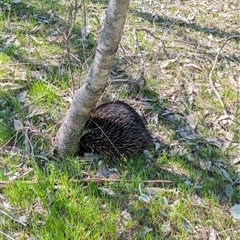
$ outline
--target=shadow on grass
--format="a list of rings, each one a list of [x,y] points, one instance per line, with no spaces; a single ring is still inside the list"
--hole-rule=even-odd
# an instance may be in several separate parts
[[[2,18],[7,20],[2,30],[0,42],[0,48],[3,54],[5,54],[10,57],[13,63],[26,69],[29,71],[37,72],[38,73],[32,76],[27,76],[29,80],[37,77],[40,75],[46,77],[50,82],[52,79],[70,81],[69,72],[65,70],[69,68],[69,62],[66,53],[62,53],[64,49],[66,52],[66,44],[64,40],[64,34],[68,31],[69,25],[67,17],[66,19],[60,18],[57,11],[62,12],[63,10],[61,5],[57,2],[46,1],[41,3],[41,6],[35,6],[32,2],[26,3],[22,2],[12,3],[9,11],[7,4],[3,5]],[[81,69],[82,65],[87,65],[91,63],[93,54],[96,44],[95,36],[91,33],[89,34],[85,48],[85,56],[83,56],[83,50],[81,32],[82,27],[80,22],[76,22],[76,23],[72,30],[72,35],[70,43],[71,54],[71,64],[73,69],[77,70]],[[53,49],[62,49],[61,53],[50,55],[48,59],[40,57],[36,58],[31,52],[38,48],[43,52],[47,51],[44,44],[45,42],[47,47],[51,45]],[[19,37],[26,38],[30,42],[29,46],[23,46],[18,40]],[[33,40],[39,37],[40,37],[40,40]],[[83,59],[89,59],[86,61]]]
[[[195,191],[201,195],[207,195],[216,197],[220,202],[224,203],[228,202],[228,198],[225,193],[226,185],[231,184],[234,189],[234,182],[237,176],[231,166],[226,162],[216,166],[215,171],[212,167],[215,163],[219,163],[226,157],[221,150],[207,143],[204,139],[200,137],[191,141],[184,141],[180,133],[182,128],[192,129],[186,122],[179,122],[179,117],[174,112],[167,117],[159,115],[159,122],[174,131],[180,145],[183,145],[187,152],[186,154],[170,154],[172,146],[162,145],[161,150],[156,154],[155,158],[160,158],[163,154],[166,158],[154,163],[143,171],[144,160],[137,158],[133,164],[127,162],[119,163],[119,168],[121,172],[126,172],[126,178],[145,180],[160,178],[173,181],[173,187],[181,186],[187,182],[189,188],[193,189],[196,187]],[[6,10],[5,17],[11,22],[11,16],[18,18],[19,22],[32,18],[37,17],[35,26],[39,25],[43,25],[44,29],[42,37],[47,39],[50,28],[52,31],[61,26],[65,26],[66,22],[55,16],[51,21],[51,12],[37,9],[32,5],[29,6],[23,3],[12,4],[11,15]],[[48,76],[56,76],[59,70],[59,66],[55,66],[50,64],[45,64],[41,62],[35,62],[25,56],[23,56],[24,52],[17,54],[15,50],[22,48],[12,44],[11,49],[5,47],[5,41],[2,39],[0,43],[0,48],[15,61],[22,63],[26,63],[29,67],[31,71],[40,70]],[[193,23],[189,24],[173,18],[166,18],[162,16],[158,16],[158,20],[154,23],[161,28],[162,25],[175,25],[179,28],[190,28],[196,31],[202,32],[207,35],[210,33],[221,38],[237,34],[237,32],[224,32],[218,29],[208,28],[197,25]],[[161,168],[161,161],[170,165],[176,162],[184,166],[188,169],[194,169],[193,174],[181,174]],[[59,163],[55,164],[62,170],[67,170],[69,178],[77,177],[81,177],[81,167],[76,169],[77,164],[73,161],[66,165]],[[139,17],[152,23],[152,15],[149,13],[144,13],[130,10],[130,14]],[[71,47],[80,54],[81,50],[78,49],[79,45],[73,39]],[[47,175],[46,168],[50,163],[40,162],[39,168],[44,170]],[[232,203],[239,200],[237,189],[235,190],[234,194],[231,198]],[[10,34],[15,34],[15,29],[10,30],[6,25],[4,30]],[[223,56],[232,60],[240,60],[234,55],[229,56]],[[24,30],[17,30],[24,34],[34,34],[31,30],[27,32]],[[76,26],[73,30],[74,33],[79,34],[80,29]],[[210,164],[209,168],[201,165],[202,161],[205,165]],[[197,41],[192,39],[193,44],[197,45]],[[187,39],[187,36],[182,36],[182,40]],[[89,53],[93,48],[95,42],[94,41]],[[92,183],[88,183],[89,186],[95,185]],[[226,172],[230,178],[223,174]],[[240,38],[233,41],[239,42]],[[60,46],[64,49],[64,43]],[[45,19],[50,21],[44,23]],[[97,193],[94,189],[93,194]],[[209,56],[213,59],[213,55]],[[218,168],[218,173],[215,172]]]
[[[152,24],[154,19],[154,23],[161,29],[162,27],[163,29],[167,26],[171,26],[175,25],[175,27],[182,28],[188,28],[198,32],[203,32],[207,37],[210,33],[214,36],[221,38],[227,38],[233,35],[239,35],[239,32],[235,31],[226,32],[219,29],[206,27],[204,25],[200,25],[193,23],[187,23],[178,19],[171,17],[166,17],[159,15],[154,15],[154,17],[152,13],[145,12],[141,12],[134,10],[130,10],[130,14],[134,15],[147,21]],[[237,38],[232,41],[234,41],[238,43],[240,42],[240,38]],[[181,34],[182,40],[187,39],[188,39],[188,36],[182,36]],[[195,44],[197,47],[197,41],[192,40]]]

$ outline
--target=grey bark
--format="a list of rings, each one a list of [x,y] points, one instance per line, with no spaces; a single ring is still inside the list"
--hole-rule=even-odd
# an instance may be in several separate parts
[[[68,154],[73,155],[78,151],[80,138],[85,124],[88,118],[90,112],[94,107],[105,89],[107,81],[110,75],[114,57],[118,48],[121,38],[127,14],[127,12],[130,0],[109,0],[106,14],[104,27],[97,47],[95,57],[85,82],[81,88],[76,91],[69,109],[65,118],[56,135],[55,146],[61,154]]]

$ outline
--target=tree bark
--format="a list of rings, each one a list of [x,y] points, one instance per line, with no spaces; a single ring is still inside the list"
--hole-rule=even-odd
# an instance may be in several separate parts
[[[85,124],[89,116],[90,112],[94,107],[105,89],[107,81],[110,75],[114,58],[120,42],[127,14],[127,12],[130,0],[109,0],[106,14],[104,27],[97,47],[95,57],[85,82],[81,88],[76,91],[69,109],[65,118],[57,133],[56,137],[55,146],[60,153],[73,155],[79,150],[79,141]]]

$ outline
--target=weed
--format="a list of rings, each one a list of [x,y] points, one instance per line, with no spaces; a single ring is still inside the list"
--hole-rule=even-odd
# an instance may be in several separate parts
[[[86,157],[58,157],[51,154],[52,142],[60,123],[66,112],[71,98],[70,63],[72,67],[76,86],[81,86],[93,60],[94,54],[103,24],[106,1],[86,1],[88,37],[82,40],[81,29],[84,25],[82,4],[80,4],[70,42],[71,62],[68,62],[64,37],[68,24],[67,16],[71,2],[61,1],[23,1],[2,1],[0,9],[0,143],[1,147],[0,152],[0,210],[6,214],[1,215],[0,228],[2,232],[16,239],[209,239],[211,234],[220,239],[239,239],[239,220],[233,219],[229,210],[232,205],[239,202],[239,169],[238,165],[240,136],[239,125],[239,96],[236,85],[239,69],[239,39],[233,39],[221,50],[212,78],[218,92],[226,105],[229,116],[223,115],[223,110],[209,82],[209,74],[218,51],[222,45],[222,40],[239,32],[238,1],[230,0],[219,3],[198,1],[190,6],[186,1],[150,1],[131,1],[123,36],[113,67],[112,77],[119,79],[137,79],[141,70],[141,56],[145,66],[145,86],[113,85],[108,87],[101,99],[105,101],[114,97],[120,100],[134,99],[135,107],[140,109],[146,118],[150,130],[160,138],[160,148],[155,152],[154,145],[151,149],[152,159],[143,155],[119,162],[104,159],[105,164],[114,169],[119,181],[100,183],[82,181],[95,175],[99,167],[97,162],[92,162]],[[137,49],[132,29],[136,29],[141,51],[141,55]],[[158,180],[170,180],[171,184],[164,182],[159,184]],[[14,120],[23,126],[17,129]],[[26,96],[19,100],[19,94]]]

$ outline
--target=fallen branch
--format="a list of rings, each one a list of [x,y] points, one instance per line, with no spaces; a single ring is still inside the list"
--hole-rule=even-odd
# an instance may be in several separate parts
[[[25,227],[28,226],[26,224],[21,221],[17,219],[5,212],[1,210],[0,209],[0,213],[1,213],[6,216],[8,217],[15,222],[16,222],[20,224]],[[1,187],[1,183],[0,185]]]
[[[240,38],[240,35],[234,35],[226,39],[224,43],[223,43],[216,56],[214,62],[213,66],[210,72],[209,77],[210,84],[221,105],[225,115],[228,115],[228,113],[226,109],[225,105],[219,93],[216,88],[212,78],[213,72],[215,70],[218,59],[220,54],[222,50],[229,40],[236,38]]]
[[[141,81],[144,81],[143,85],[147,84],[146,83],[144,78],[145,68],[145,63],[143,57],[143,55],[140,48],[140,44],[138,39],[137,34],[138,29],[134,29],[133,36],[135,41],[136,49],[140,58],[141,68],[139,77],[136,79],[130,79],[132,78],[124,79],[120,79],[110,80],[106,83],[109,85],[118,84],[125,84],[136,85],[140,85]],[[125,56],[124,48],[122,47]]]
[[[131,77],[130,77],[126,79],[121,79],[109,80],[107,83],[108,87],[109,85],[120,84],[135,85],[140,85],[140,82],[142,79],[139,78],[142,78],[141,77],[141,76],[138,78],[136,79],[131,79]],[[143,86],[145,84],[144,82]],[[140,79],[140,80],[139,82],[139,79]]]
[[[69,180],[69,182],[76,183],[80,183],[93,182],[97,183],[112,182],[133,182],[133,180],[125,180],[113,178],[108,178],[95,177],[91,178],[84,178],[79,180],[75,179]],[[0,181],[0,189],[4,188],[8,186],[13,183],[30,184],[39,184],[40,182],[36,180],[30,181],[32,180],[20,181],[10,181],[6,180],[4,181]],[[165,183],[170,184],[173,182],[169,180],[161,180],[155,179],[157,180],[144,180],[140,182],[143,183]],[[56,180],[55,179],[54,184],[58,185],[59,183],[60,185],[60,181]]]
[[[135,80],[136,83],[140,83],[143,79],[144,80],[145,67],[145,63],[143,59],[143,55],[141,51],[139,42],[138,37],[136,31],[136,29],[134,29],[134,37],[136,48],[140,56],[141,66],[141,70],[139,78]]]
[[[0,232],[1,234],[7,238],[12,240],[16,240],[7,234],[1,231]]]
[[[82,52],[84,61],[86,61],[86,43],[87,33],[88,35],[87,30],[87,18],[86,14],[87,16],[86,9],[86,2],[87,1],[83,0],[83,21],[82,36]]]
[[[75,84],[73,74],[73,67],[71,61],[70,43],[70,40],[72,36],[72,32],[75,25],[77,12],[79,7],[78,8],[77,1],[78,0],[74,0],[74,6],[71,2],[69,9],[68,17],[68,21],[66,21],[70,24],[67,26],[66,27],[66,32],[63,33],[63,40],[65,41],[67,53],[67,56],[69,64],[70,74],[72,85],[72,93],[74,96],[75,90]]]

